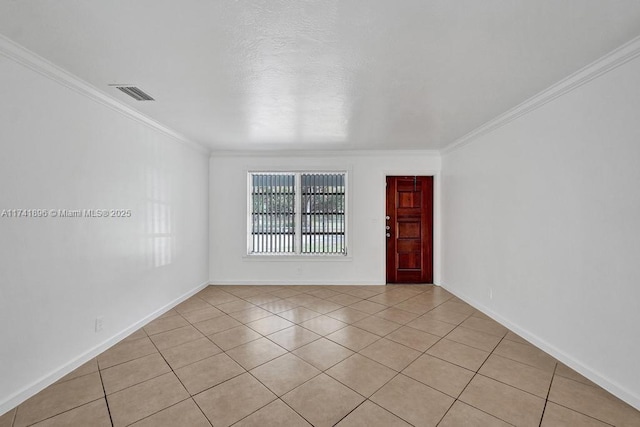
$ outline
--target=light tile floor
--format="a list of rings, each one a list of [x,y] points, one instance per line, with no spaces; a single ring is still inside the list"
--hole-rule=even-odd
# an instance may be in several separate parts
[[[508,426],[640,426],[640,413],[438,286],[210,286],[136,332],[0,418],[0,427],[47,426],[290,426]]]

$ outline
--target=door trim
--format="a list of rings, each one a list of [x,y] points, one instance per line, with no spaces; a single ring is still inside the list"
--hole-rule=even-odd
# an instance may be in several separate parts
[[[386,198],[386,182],[387,176],[432,176],[434,181],[433,208],[433,285],[439,285],[441,281],[442,246],[441,237],[441,171],[430,169],[424,170],[406,169],[404,170],[384,170],[380,179],[380,187],[382,195],[379,218],[379,233],[382,253],[380,254],[382,262],[381,273],[381,283],[386,283],[386,238],[385,234]]]

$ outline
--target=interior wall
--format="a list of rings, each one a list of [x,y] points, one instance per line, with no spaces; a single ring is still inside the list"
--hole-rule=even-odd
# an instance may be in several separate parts
[[[640,409],[640,341],[637,334],[640,321],[640,166],[640,59],[636,58],[604,74],[452,152],[443,155],[443,286],[507,324],[564,362]]]
[[[208,155],[177,142],[165,134],[75,91],[5,56],[0,56],[0,249],[0,414],[6,411],[116,341],[125,334],[208,281]],[[89,218],[62,216],[57,210],[108,209],[130,210],[130,217]],[[1,211],[11,209],[41,209],[49,212],[47,217],[12,217]],[[103,331],[95,332],[96,317],[103,318]]]
[[[438,190],[440,163],[439,155],[429,152],[371,152],[336,154],[311,153],[273,157],[224,155],[212,156],[210,163],[210,205],[211,235],[210,258],[211,284],[385,284],[385,176],[406,174],[415,175],[436,175],[435,262],[434,280],[438,283],[439,263],[438,237]],[[305,257],[247,256],[247,172],[265,170],[346,170],[348,174],[348,257]]]

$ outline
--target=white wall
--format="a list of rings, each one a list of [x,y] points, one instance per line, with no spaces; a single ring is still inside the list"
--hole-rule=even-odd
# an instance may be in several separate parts
[[[271,157],[220,155],[212,157],[210,163],[210,200],[211,236],[210,259],[211,283],[219,284],[385,284],[385,176],[405,174],[417,175],[437,175],[440,169],[440,160],[438,155],[428,152],[392,152],[377,152],[346,153],[339,155],[312,153]],[[247,257],[247,172],[252,170],[347,170],[349,183],[348,194],[348,257],[285,260],[275,257]],[[437,246],[439,214],[436,210],[435,262],[434,281],[438,282],[439,251]],[[439,177],[435,176],[437,198]]]
[[[640,247],[640,61],[636,58],[452,152],[443,156],[443,286],[511,326],[552,354],[635,406],[640,408]]]
[[[0,51],[0,209],[132,209],[132,218],[0,218],[0,413],[4,412],[109,345],[149,316],[156,315],[169,304],[192,292],[208,280],[208,156],[172,139],[168,136],[10,59]],[[103,332],[95,333],[94,324],[97,316],[104,316]]]

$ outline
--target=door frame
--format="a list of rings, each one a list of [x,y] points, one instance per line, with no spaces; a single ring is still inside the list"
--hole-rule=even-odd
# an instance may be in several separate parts
[[[433,198],[433,284],[438,285],[441,283],[441,268],[442,256],[441,233],[441,175],[440,171],[434,170],[425,170],[405,169],[403,170],[385,170],[382,175],[381,180],[381,190],[383,194],[380,212],[380,238],[382,242],[382,250],[381,259],[386,260],[386,252],[387,243],[385,234],[386,198],[386,181],[388,176],[433,176]],[[386,279],[386,261],[382,262],[382,283],[387,284]]]

